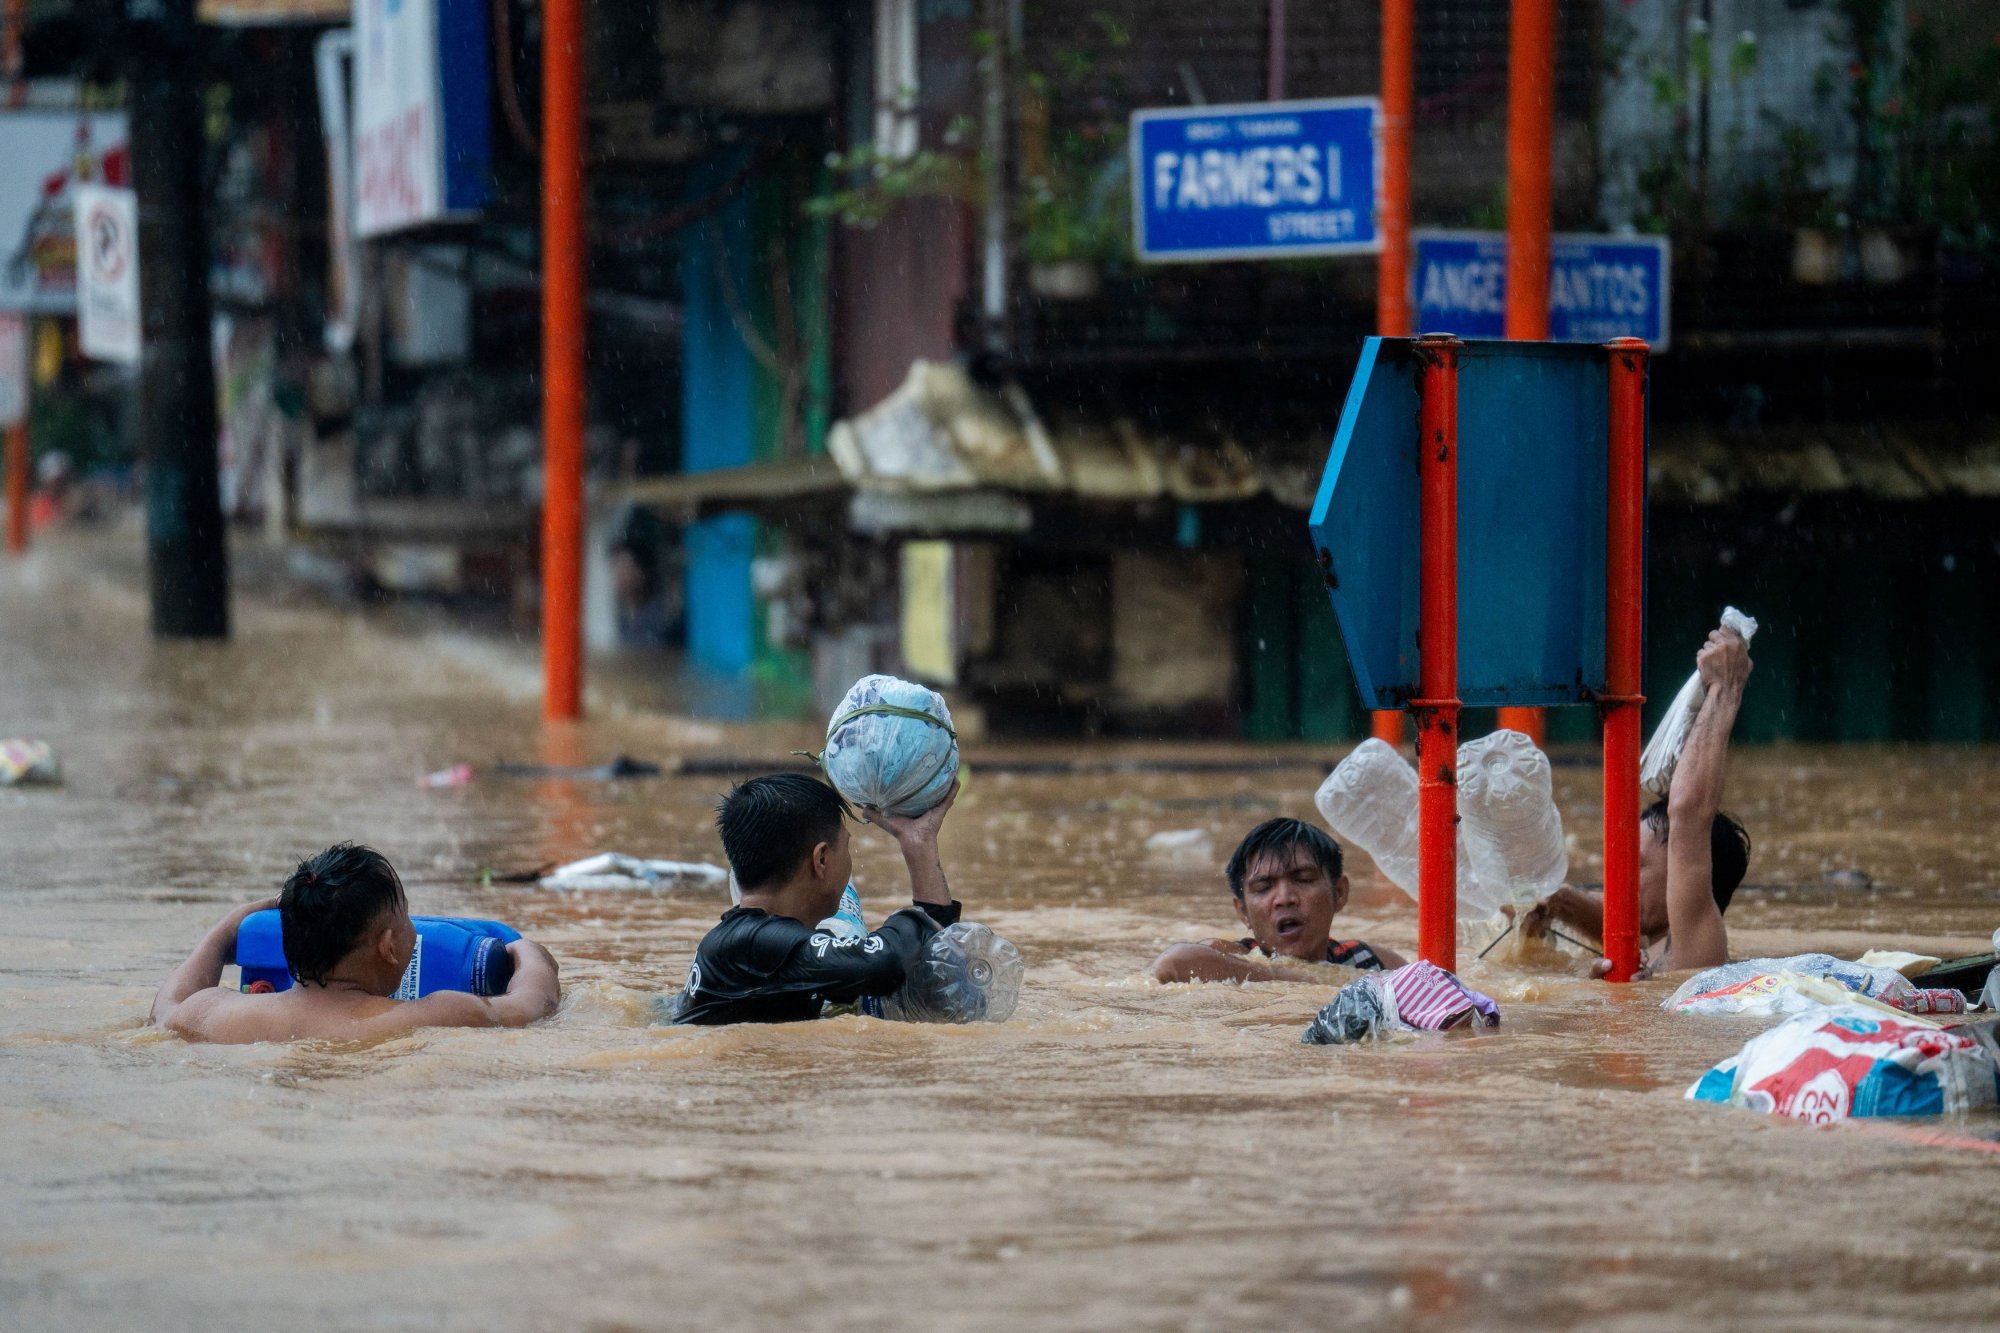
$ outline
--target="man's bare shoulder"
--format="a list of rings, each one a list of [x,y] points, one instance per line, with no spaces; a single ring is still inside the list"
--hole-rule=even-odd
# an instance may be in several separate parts
[[[179,1005],[166,1027],[187,1040],[221,1044],[242,1044],[313,1039],[354,1040],[378,1035],[383,1018],[396,1019],[397,1002],[386,998],[369,996],[350,998],[303,993],[297,988],[277,994],[247,994],[215,986],[196,993]]]
[[[190,1041],[236,1044],[290,1039],[291,1022],[287,1007],[271,995],[245,994],[220,985],[197,991],[179,1003],[165,1025],[168,1030]]]

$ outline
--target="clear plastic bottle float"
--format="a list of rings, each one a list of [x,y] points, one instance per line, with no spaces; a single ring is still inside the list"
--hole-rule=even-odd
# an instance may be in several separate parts
[[[828,780],[847,800],[901,817],[927,813],[943,799],[958,771],[960,758],[957,738],[947,704],[938,692],[887,674],[863,676],[844,696],[829,722],[820,764]]]
[[[1550,763],[1544,753],[1523,733],[1503,729],[1460,745],[1457,758],[1457,794],[1461,840],[1473,875],[1485,897],[1521,910],[1540,902],[1563,883],[1569,865],[1560,813],[1553,799]]]
[[[1396,748],[1377,738],[1366,739],[1335,768],[1315,793],[1315,806],[1340,842],[1366,852],[1384,876],[1413,899],[1418,897],[1418,774]],[[1494,916],[1499,903],[1474,880],[1461,830],[1456,875],[1458,891],[1457,914],[1460,920],[1484,921]]]
[[[895,1021],[956,1024],[1007,1021],[1018,1004],[1025,968],[1017,947],[982,924],[963,922],[942,929],[927,942],[923,956],[912,966],[902,987],[892,995],[864,1000],[864,1013]]]

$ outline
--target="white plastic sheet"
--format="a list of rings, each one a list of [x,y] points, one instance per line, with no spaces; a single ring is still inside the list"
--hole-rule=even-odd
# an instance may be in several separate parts
[[[936,806],[949,788],[959,768],[959,749],[949,710],[941,694],[920,685],[885,674],[865,676],[846,693],[830,720],[821,762],[828,780],[849,801],[900,816],[921,815]]]
[[[1705,697],[1706,687],[1697,671],[1681,688],[1643,751],[1640,764],[1640,781],[1643,788],[1657,797],[1665,797],[1689,733]],[[1758,621],[1730,605],[1721,616],[1721,627],[1735,631],[1748,643],[1758,630]]]

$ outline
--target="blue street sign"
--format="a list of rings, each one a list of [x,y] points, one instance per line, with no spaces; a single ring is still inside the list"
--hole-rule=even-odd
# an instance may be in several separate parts
[[[1562,234],[1552,237],[1549,303],[1549,337],[1555,341],[1600,343],[1616,337],[1638,337],[1657,351],[1667,347],[1670,335],[1670,244],[1665,237]],[[1504,337],[1506,237],[1500,232],[1413,230],[1414,263],[1412,284],[1418,330],[1496,339]]]
[[[1458,378],[1458,697],[1467,705],[1557,705],[1582,703],[1604,689],[1609,358],[1599,345],[1467,341],[1460,355]],[[1417,362],[1410,339],[1366,339],[1309,522],[1362,701],[1371,709],[1401,708],[1419,689],[1419,547]]]
[[[1380,250],[1376,215],[1379,169],[1376,145],[1381,103],[1373,97],[1136,111],[1132,116],[1130,138],[1134,242],[1139,259],[1150,262],[1235,260],[1370,253]]]

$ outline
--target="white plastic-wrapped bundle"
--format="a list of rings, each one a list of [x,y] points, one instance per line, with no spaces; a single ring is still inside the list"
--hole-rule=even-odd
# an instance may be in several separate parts
[[[1691,675],[1674,699],[1643,751],[1640,764],[1641,786],[1656,797],[1665,797],[1689,732],[1705,698],[1706,687],[1698,671]],[[1758,630],[1758,621],[1730,605],[1722,614],[1720,627],[1733,630],[1748,643]]]
[[[1502,729],[1461,745],[1457,754],[1457,802],[1461,817],[1460,835],[1473,875],[1486,895],[1520,910],[1527,910],[1556,890],[1567,875],[1568,857],[1560,813],[1552,799],[1552,777],[1548,759],[1525,733]]]
[[[1413,899],[1418,898],[1419,775],[1396,749],[1377,738],[1363,741],[1326,779],[1315,794],[1315,805],[1337,838],[1368,853],[1384,876]],[[1461,823],[1456,861],[1457,915],[1461,921],[1485,921],[1496,914],[1500,900],[1475,880]]]
[[[926,687],[881,673],[863,677],[847,692],[829,722],[821,764],[828,779],[849,801],[900,816],[920,816],[942,801],[959,768],[959,749],[949,710],[942,696]]]

